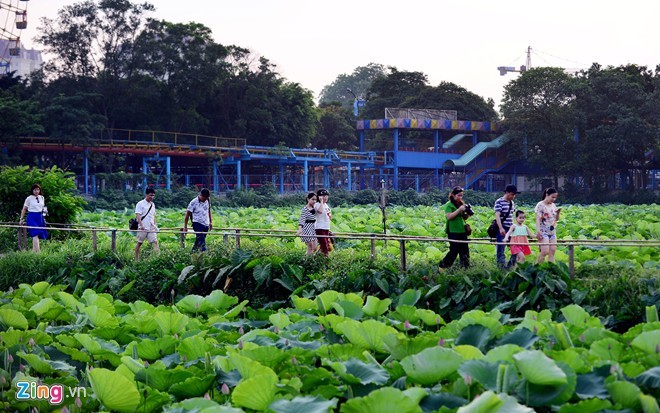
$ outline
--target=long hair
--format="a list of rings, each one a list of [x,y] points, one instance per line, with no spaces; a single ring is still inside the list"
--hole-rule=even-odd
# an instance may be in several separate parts
[[[306,197],[306,200],[309,201],[312,197],[316,197],[317,196],[315,192],[309,192]]]
[[[459,186],[455,186],[449,194],[449,201],[457,207],[459,207],[465,203],[463,201],[456,198],[455,195],[464,192],[463,188]]]
[[[548,188],[547,188],[543,191],[542,200],[545,200],[546,197],[555,193],[559,193],[558,192],[555,188],[551,187],[550,187]]]
[[[31,192],[35,191],[33,190],[38,188],[40,191],[39,195],[42,195],[43,197],[43,190],[39,184],[35,183],[36,184],[33,184],[30,192],[33,193]]]

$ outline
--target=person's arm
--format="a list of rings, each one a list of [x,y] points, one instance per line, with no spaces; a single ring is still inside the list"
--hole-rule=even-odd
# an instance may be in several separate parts
[[[505,235],[505,231],[501,220],[501,211],[495,211],[495,218],[497,225],[499,229],[499,233],[502,237],[503,236]]]
[[[213,224],[212,223],[212,215],[210,201],[206,201],[209,202],[208,214],[209,216],[209,231],[213,230],[212,229]]]
[[[509,239],[512,233],[515,229],[515,227],[513,224],[506,233],[503,240],[505,243]]]
[[[304,226],[305,221],[304,216],[304,209],[301,213],[298,223],[298,229],[296,233],[296,235],[300,235]]]
[[[27,213],[28,206],[26,205],[24,205],[21,211],[20,217],[19,220],[19,225],[20,225],[24,222],[24,218],[26,211]]]
[[[532,238],[536,237],[536,234],[527,226],[525,226],[527,230],[528,236],[528,237],[532,237]]]
[[[560,213],[562,209],[561,207],[559,208],[557,208],[556,213],[556,217],[555,221],[558,222],[560,218]]]
[[[316,213],[321,214],[325,213],[325,211],[323,197],[320,198],[318,204],[318,209],[315,204],[315,209]]]
[[[541,225],[541,215],[542,215],[540,211],[535,211],[536,229],[536,238],[539,240],[541,240],[542,236],[540,231]]]
[[[452,220],[456,218],[459,215],[463,213],[466,207],[465,208],[465,204],[463,204],[454,211],[449,213],[446,213],[446,216],[447,220]]]
[[[188,231],[188,220],[191,219],[192,215],[191,211],[187,210],[184,218],[184,226],[183,231],[186,232]]]
[[[145,230],[144,226],[142,222],[142,216],[141,214],[136,212],[136,219],[138,222],[138,226],[141,230]]]

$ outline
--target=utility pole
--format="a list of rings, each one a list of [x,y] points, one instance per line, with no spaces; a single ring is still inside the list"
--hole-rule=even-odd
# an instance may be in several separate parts
[[[501,66],[497,68],[499,71],[501,76],[503,76],[510,72],[524,72],[532,68],[531,63],[531,46],[528,46],[527,50],[526,63],[525,65],[521,65],[519,70],[512,66]]]

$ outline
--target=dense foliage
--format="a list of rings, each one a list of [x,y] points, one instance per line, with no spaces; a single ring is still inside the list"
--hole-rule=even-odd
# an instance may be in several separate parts
[[[207,295],[188,295],[158,307],[141,301],[127,302],[77,285],[73,289],[41,282],[0,294],[0,371],[3,407],[7,409],[50,411],[66,406],[69,411],[178,411],[373,412],[561,412],[632,411],[648,413],[657,412],[660,383],[658,344],[660,329],[656,306],[647,307],[645,321],[620,334],[607,330],[599,320],[577,305],[563,306],[555,316],[549,311],[527,311],[522,318],[510,318],[504,311],[468,311],[450,322],[424,304],[424,291],[409,289],[392,299],[330,290],[308,298],[292,295],[291,300],[262,308],[248,308],[249,303],[217,290]],[[54,405],[48,396],[35,400],[17,400],[18,382],[64,385],[61,399]],[[77,398],[67,390],[82,386]]]

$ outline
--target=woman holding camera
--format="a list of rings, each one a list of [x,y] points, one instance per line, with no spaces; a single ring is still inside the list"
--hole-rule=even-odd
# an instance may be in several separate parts
[[[460,257],[461,266],[465,268],[469,267],[469,246],[467,242],[452,242],[451,240],[464,241],[468,241],[468,232],[465,221],[469,216],[474,215],[471,207],[463,201],[464,190],[459,186],[455,186],[449,194],[449,200],[444,206],[447,221],[446,228],[447,236],[450,240],[449,244],[449,251],[439,264],[439,271],[452,266],[457,256]]]
[[[555,253],[557,248],[556,227],[560,215],[561,209],[556,207],[555,202],[558,196],[558,191],[551,187],[544,190],[542,200],[536,204],[535,210],[537,237],[540,249],[540,253],[537,260],[538,265],[543,263],[547,255],[548,262],[555,262]]]
[[[33,252],[38,253],[40,252],[40,246],[39,239],[46,239],[48,234],[45,228],[45,221],[44,217],[47,213],[47,209],[45,205],[45,200],[39,184],[34,184],[32,187],[32,195],[27,197],[22,208],[19,221],[19,225],[27,224],[24,220],[25,213],[27,212],[27,222],[29,236],[32,238]]]

